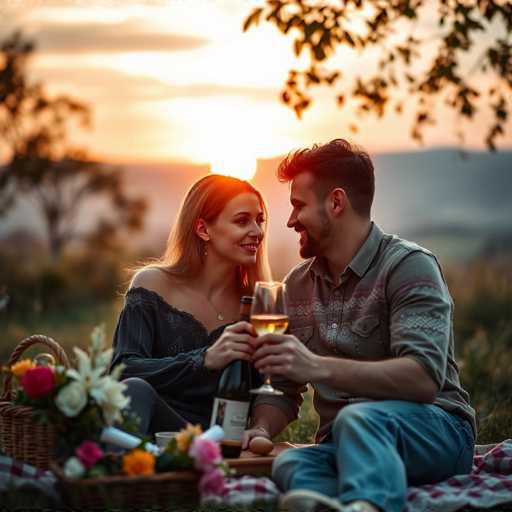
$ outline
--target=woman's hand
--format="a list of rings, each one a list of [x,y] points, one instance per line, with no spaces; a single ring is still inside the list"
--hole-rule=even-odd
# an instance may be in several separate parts
[[[222,334],[212,346],[207,349],[205,356],[205,367],[211,370],[219,370],[225,367],[233,361],[238,359],[250,361],[254,350],[251,344],[254,338],[255,333],[251,324],[242,320],[225,328]]]

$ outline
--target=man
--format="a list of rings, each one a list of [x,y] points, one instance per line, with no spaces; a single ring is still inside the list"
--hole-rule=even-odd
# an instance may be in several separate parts
[[[300,233],[300,255],[307,260],[294,268],[286,277],[290,323],[288,335],[264,335],[256,340],[254,357],[256,369],[272,376],[274,381],[284,392],[284,396],[259,396],[255,404],[252,430],[247,431],[245,443],[255,435],[275,436],[296,418],[306,382],[314,388],[314,406],[320,417],[316,446],[286,451],[273,462],[273,477],[284,492],[282,505],[289,510],[385,511],[398,512],[405,506],[406,486],[432,483],[471,470],[475,431],[475,416],[467,394],[461,387],[454,355],[453,324],[453,303],[437,260],[432,253],[415,244],[384,233],[371,220],[371,209],[374,193],[374,170],[369,156],[346,141],[340,139],[290,154],[279,166],[279,180],[291,183],[290,200],[293,208],[287,226]]]

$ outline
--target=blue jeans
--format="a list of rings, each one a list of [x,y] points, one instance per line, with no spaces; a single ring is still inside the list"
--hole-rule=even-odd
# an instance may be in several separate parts
[[[407,485],[419,485],[438,482],[456,474],[466,474],[471,471],[474,448],[474,436],[469,422],[434,405],[400,401],[388,400],[352,404],[341,409],[333,424],[331,434],[325,441],[316,446],[286,451],[275,459],[272,470],[273,478],[283,491],[305,489],[316,491],[330,497],[337,497],[342,504],[357,500],[365,500],[387,512],[399,512],[405,507]]]

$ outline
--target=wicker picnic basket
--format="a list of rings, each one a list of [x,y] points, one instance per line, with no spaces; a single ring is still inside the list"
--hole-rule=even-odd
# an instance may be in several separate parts
[[[59,466],[52,464],[51,469],[57,477],[59,490],[66,506],[73,509],[88,510],[112,508],[133,509],[138,509],[146,507],[160,507],[165,510],[176,510],[179,506],[197,504],[199,495],[197,486],[200,474],[190,470],[184,470],[140,476],[110,476],[72,480],[66,477]]]
[[[13,400],[15,393],[12,388],[12,374],[7,374],[4,381],[3,393],[0,400],[0,448],[9,456],[42,469],[48,469],[55,455],[56,439],[56,431],[53,425],[39,423],[35,421],[33,408],[14,404]],[[57,363],[69,367],[69,360],[63,348],[52,338],[42,335],[33,335],[22,340],[17,346],[13,352],[8,363],[9,367],[20,360],[23,353],[28,349],[37,344],[44,345],[55,356]]]

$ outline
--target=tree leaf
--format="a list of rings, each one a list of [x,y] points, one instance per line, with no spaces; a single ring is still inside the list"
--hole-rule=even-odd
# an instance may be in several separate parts
[[[245,32],[253,25],[258,25],[260,20],[261,15],[263,11],[263,8],[259,7],[260,8],[255,8],[252,12],[246,19],[243,25],[243,32]]]

